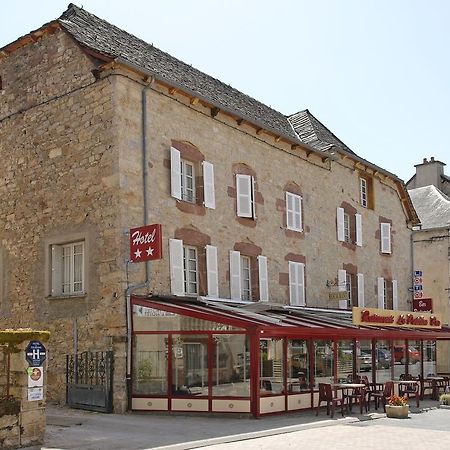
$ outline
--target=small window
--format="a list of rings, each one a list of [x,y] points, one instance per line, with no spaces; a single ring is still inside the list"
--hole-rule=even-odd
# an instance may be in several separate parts
[[[391,224],[389,223],[382,223],[380,224],[381,244],[381,253],[391,254]]]
[[[350,218],[349,214],[345,213],[344,214],[344,238],[345,242],[352,243],[351,236]]]
[[[291,230],[302,232],[303,231],[302,226],[302,218],[301,211],[302,197],[298,195],[288,192],[286,192],[286,206],[287,224],[287,228]]]
[[[252,301],[251,276],[251,262],[250,257],[241,255],[241,300]]]
[[[52,245],[52,271],[51,275],[52,291],[52,296],[65,295],[75,295],[84,293],[85,276],[84,271],[85,261],[84,263],[85,255],[84,242],[71,243],[56,245]]]
[[[198,294],[198,259],[197,248],[192,246],[183,246],[183,255],[184,277],[184,290],[187,295],[193,295]]]
[[[182,200],[192,203],[196,203],[195,186],[195,170],[193,164],[185,160],[181,160],[181,194]]]
[[[289,261],[289,289],[290,305],[303,306],[305,305],[305,267],[304,263]]]
[[[368,195],[367,184],[367,180],[363,178],[360,178],[360,202],[363,207],[367,208],[368,206]]]
[[[385,279],[383,281],[383,285],[384,305],[384,309],[387,309],[392,310],[393,308],[393,296],[392,281]]]

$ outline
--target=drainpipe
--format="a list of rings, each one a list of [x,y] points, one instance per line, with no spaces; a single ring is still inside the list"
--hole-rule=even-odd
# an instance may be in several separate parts
[[[155,77],[152,77],[142,90],[141,95],[142,127],[142,160],[143,182],[143,224],[148,226],[149,220],[149,202],[148,187],[149,157],[147,149],[147,90],[151,88]],[[132,363],[131,359],[132,345],[132,321],[131,298],[132,293],[136,290],[144,288],[149,288],[150,284],[150,261],[145,261],[145,282],[143,283],[128,287],[125,292],[126,300],[127,343],[126,360],[126,379],[128,410],[131,410],[131,395],[132,391],[131,380],[131,369]]]

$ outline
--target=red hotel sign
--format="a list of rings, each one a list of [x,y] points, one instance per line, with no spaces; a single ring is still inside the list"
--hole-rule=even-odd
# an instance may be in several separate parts
[[[158,259],[162,259],[162,233],[161,224],[154,224],[146,226],[130,229],[130,261],[134,263]]]
[[[422,312],[415,312],[367,308],[353,307],[353,323],[356,325],[372,326],[395,327],[421,328],[436,329],[441,329],[442,325],[442,321],[439,315]]]

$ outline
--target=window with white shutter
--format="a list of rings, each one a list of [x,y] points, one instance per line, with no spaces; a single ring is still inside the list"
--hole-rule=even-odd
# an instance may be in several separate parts
[[[204,194],[204,206],[211,209],[215,209],[215,198],[214,175],[214,169],[213,164],[203,160],[203,172]]]
[[[241,275],[241,299],[246,301],[250,301],[253,299],[252,292],[252,288],[251,265],[251,260],[249,256],[240,255]]]
[[[196,247],[184,245],[183,248],[183,255],[184,277],[184,288],[185,294],[190,295],[195,295],[199,294],[199,282],[198,259],[198,252]]]
[[[381,241],[381,253],[391,254],[391,224],[389,223],[381,223],[380,225]]]
[[[397,280],[392,280],[392,296],[393,310],[398,310],[399,307],[398,302],[398,285]]]
[[[286,191],[286,221],[288,229],[301,232],[303,231],[302,224],[302,196],[297,195]]]
[[[231,299],[237,300],[241,299],[241,266],[240,251],[230,251],[230,289]]]
[[[377,292],[378,308],[380,309],[384,309],[385,301],[385,293],[384,278],[382,277],[378,277],[377,280]]]
[[[358,273],[357,275],[357,279],[358,299],[358,306],[360,307],[364,307],[365,305],[364,285],[364,276],[362,273]]]
[[[184,258],[183,241],[176,239],[170,239],[169,242],[170,271],[171,286],[171,290],[172,294],[177,295],[185,295],[184,272]]]
[[[172,147],[170,151],[171,157],[171,193],[172,197],[177,198],[175,199],[181,200],[182,196],[181,185],[181,160],[180,151]]]
[[[356,234],[356,245],[358,246],[362,246],[363,242],[362,237],[362,218],[361,214],[357,214],[359,213],[355,214]]]
[[[305,295],[304,272],[304,264],[296,262],[289,261],[289,284],[290,300],[290,304],[296,306],[305,306]]]
[[[260,301],[269,301],[268,288],[268,274],[267,261],[267,257],[261,255],[257,257],[258,262],[259,276],[259,289]]]
[[[240,217],[251,218],[255,218],[254,189],[254,178],[249,175],[236,174],[237,203],[237,215]]]
[[[344,220],[344,209],[339,207],[337,209],[337,237],[338,241],[342,241],[343,242],[345,241]]]
[[[217,247],[209,245],[207,245],[206,248],[207,277],[207,292],[209,297],[219,297],[218,284],[218,272],[217,251]]]

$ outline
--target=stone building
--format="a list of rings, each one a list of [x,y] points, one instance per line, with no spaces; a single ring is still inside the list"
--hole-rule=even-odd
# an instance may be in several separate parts
[[[20,38],[0,50],[0,326],[47,327],[50,331],[48,393],[52,399],[65,400],[66,354],[107,349],[114,352],[114,410],[123,411],[127,406],[126,378],[129,335],[126,312],[127,300],[132,292],[164,296],[189,296],[350,311],[351,306],[411,310],[411,228],[418,220],[403,182],[395,175],[355,154],[307,110],[288,117],[71,4],[61,17]],[[128,229],[152,223],[162,224],[162,259],[145,263],[130,263]],[[348,290],[348,300],[330,300],[330,292]]]
[[[420,274],[421,285],[422,289],[415,293],[417,303],[420,299],[425,308],[429,306],[427,302],[431,301],[432,311],[441,315],[445,323],[449,324],[450,318],[449,300],[450,296],[450,200],[448,196],[450,192],[450,178],[443,173],[445,164],[431,157],[429,161],[425,158],[421,164],[416,165],[416,173],[407,183],[408,188],[411,198],[420,220],[420,226],[414,227],[413,236],[413,246],[414,270]],[[446,366],[450,352],[449,348],[445,345],[446,351],[439,352],[441,357],[438,361],[438,368]]]

